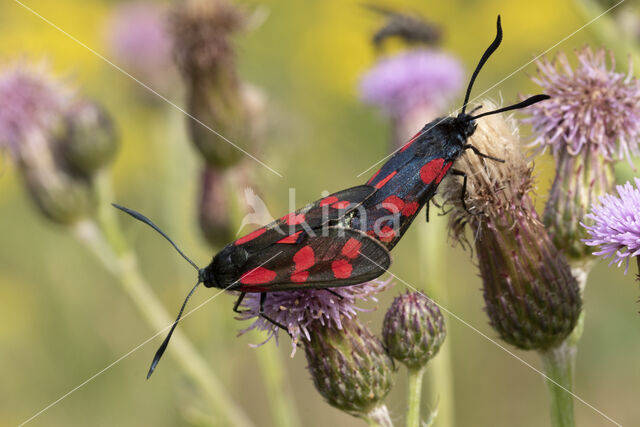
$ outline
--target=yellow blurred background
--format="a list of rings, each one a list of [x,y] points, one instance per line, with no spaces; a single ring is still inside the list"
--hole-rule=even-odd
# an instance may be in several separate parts
[[[369,41],[381,18],[362,8],[361,1],[275,1],[246,3],[269,12],[263,24],[237,41],[239,75],[265,91],[269,108],[269,136],[257,156],[282,174],[282,179],[254,163],[259,193],[276,217],[288,211],[288,188],[295,188],[298,205],[318,198],[322,190],[336,191],[365,181],[356,176],[388,153],[389,121],[358,100],[357,82],[377,56]],[[0,425],[18,425],[154,334],[105,270],[64,229],[44,221],[34,210],[7,158],[0,179],[0,382]],[[212,253],[199,234],[196,203],[199,162],[187,138],[183,114],[144,91],[138,84],[86,48],[108,56],[105,29],[112,9],[121,2],[101,0],[24,0],[40,17],[13,0],[0,3],[0,61],[47,58],[55,69],[86,94],[101,101],[116,120],[123,143],[114,167],[116,201],[139,209],[164,227],[199,264],[206,264]],[[383,4],[402,10],[417,11],[444,27],[444,48],[460,57],[469,73],[494,35],[496,14],[502,15],[505,42],[481,72],[473,93],[477,95],[581,27],[586,21],[570,1],[453,0],[449,1],[388,1]],[[640,375],[640,318],[637,311],[638,286],[632,275],[599,262],[590,277],[585,296],[586,322],[576,367],[575,394],[625,426],[640,423],[640,408],[637,404]],[[140,426],[201,425],[207,408],[168,356],[150,381],[145,380],[146,370],[160,338],[147,344],[33,420],[32,426],[93,425]],[[549,424],[545,385],[540,375],[457,320],[449,317],[446,345],[453,356],[456,425],[461,426],[540,426]],[[222,380],[229,395],[243,407],[257,426],[272,426],[263,381],[252,344],[263,341],[258,333],[236,337],[237,331],[249,325],[233,319],[233,297],[224,294],[185,320],[180,328],[196,344]],[[175,312],[193,281],[193,271],[156,235],[140,224],[121,218],[127,237],[139,254],[142,270],[171,313]],[[497,337],[484,315],[480,280],[470,254],[444,243],[437,245],[447,266],[448,309],[493,339]],[[302,350],[291,360],[288,340],[281,340],[279,351],[287,369],[287,388],[294,391],[291,403],[305,426],[364,424],[324,403],[310,380]],[[431,286],[418,276],[420,260],[416,258],[419,227],[413,227],[394,251],[392,272],[422,290]],[[485,95],[495,99],[516,100],[518,95],[537,91],[528,78],[536,69],[530,64]],[[401,370],[386,403],[399,421],[405,405],[405,372]],[[400,283],[382,296],[377,311],[360,315],[378,333],[385,308],[405,287]],[[578,426],[607,426],[607,421],[592,408],[575,401]],[[536,161],[539,203],[543,203],[552,173],[552,162],[546,158]],[[568,51],[596,41],[588,27],[550,50]],[[539,369],[541,364],[535,354],[509,349]],[[194,295],[193,307],[211,295],[202,288]],[[434,219],[425,229],[444,227],[443,219]],[[168,95],[179,105],[185,105],[181,92]],[[624,164],[620,175],[633,174]],[[431,403],[438,396],[424,396]]]

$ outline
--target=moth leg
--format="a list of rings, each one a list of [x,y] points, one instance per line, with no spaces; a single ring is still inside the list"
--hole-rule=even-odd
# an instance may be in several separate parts
[[[503,163],[506,161],[483,153],[478,149],[474,146],[470,144],[467,144],[463,146],[463,150],[471,149],[477,156]]]
[[[239,310],[239,307],[244,298],[246,294],[246,292],[242,292],[239,296],[234,305],[233,310],[233,311],[237,313],[241,313],[243,312]]]
[[[430,200],[428,200],[425,207],[426,217],[426,221],[428,224],[429,220],[429,214],[430,204]]]
[[[264,305],[266,300],[267,294],[266,292],[262,292],[260,295],[259,316],[263,318],[271,323],[276,326],[282,329],[290,335],[287,327],[264,314]]]
[[[462,191],[461,190],[460,200],[465,211],[470,214],[473,215],[473,213],[469,211],[466,204],[465,199],[467,187],[467,180],[468,178],[466,173],[462,171],[456,169],[452,169],[451,171],[452,175],[458,176],[462,176],[463,178]]]
[[[343,296],[332,290],[328,288],[324,288],[322,289],[330,293],[335,296],[341,300],[343,299]]]

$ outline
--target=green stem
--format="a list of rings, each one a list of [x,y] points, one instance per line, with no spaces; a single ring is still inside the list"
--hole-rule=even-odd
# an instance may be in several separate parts
[[[445,268],[447,263],[443,256],[447,249],[446,244],[446,217],[435,215],[432,208],[429,223],[420,221],[419,244],[419,259],[424,260],[420,264],[421,282],[425,285],[427,293],[437,303],[447,307],[448,303],[447,281]],[[430,372],[426,379],[430,398],[438,397],[438,410],[437,427],[451,427],[455,425],[452,357],[449,343],[445,341],[437,356],[428,363]]]
[[[275,345],[264,345],[256,350],[256,356],[258,360],[265,385],[267,396],[271,410],[274,426],[283,427],[291,427],[300,425],[295,409],[295,405],[291,395],[287,390],[284,366],[282,360],[282,356],[279,354],[278,349]]]
[[[416,369],[408,369],[408,409],[406,419],[406,427],[420,427],[421,423],[420,415],[421,403],[422,383],[424,370],[423,368]]]
[[[76,224],[73,228],[74,235],[85,244],[113,275],[118,278],[118,282],[151,327],[155,330],[163,330],[174,322],[139,271],[135,254],[130,250],[122,234],[115,216],[115,209],[105,202],[112,200],[110,182],[107,175],[99,175],[96,187],[100,201],[96,221],[87,220]],[[254,426],[244,411],[231,400],[223,385],[194,347],[192,343],[178,331],[174,336],[168,349],[186,375],[195,383],[211,405],[213,410],[223,418],[228,425],[249,427]]]
[[[374,408],[368,413],[364,417],[370,427],[394,427],[390,417],[387,407],[383,404]]]
[[[559,346],[540,353],[543,363],[545,372],[548,378],[546,381],[550,399],[551,425],[554,427],[575,427],[573,401],[573,397],[571,393],[573,378],[573,361],[575,357],[575,347],[569,345],[565,342]]]

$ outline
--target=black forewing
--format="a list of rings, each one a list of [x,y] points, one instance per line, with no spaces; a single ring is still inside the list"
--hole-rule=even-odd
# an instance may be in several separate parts
[[[241,245],[250,253],[259,251],[267,246],[299,232],[299,237],[313,229],[318,228],[330,221],[338,220],[360,205],[376,191],[375,187],[368,185],[360,185],[339,191],[316,201],[267,225],[253,233],[264,231],[256,237],[248,241],[243,237],[235,241],[235,245]],[[304,222],[297,223],[303,219]]]
[[[324,235],[313,236],[305,235],[301,242],[293,244],[273,244],[265,248],[256,256],[252,256],[243,266],[244,276],[250,275],[257,268],[263,278],[265,269],[276,274],[269,281],[257,282],[253,280],[243,280],[241,275],[237,280],[242,291],[251,291],[251,287],[255,286],[257,291],[270,291],[309,288],[337,287],[362,283],[376,278],[384,273],[389,267],[391,263],[390,253],[381,243],[361,231],[339,227],[326,227]],[[310,247],[313,254],[313,263],[309,260]]]

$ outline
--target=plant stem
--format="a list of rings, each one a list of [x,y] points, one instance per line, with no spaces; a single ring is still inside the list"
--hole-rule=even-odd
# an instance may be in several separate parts
[[[406,427],[420,427],[421,423],[420,414],[421,404],[422,382],[424,372],[424,368],[420,368],[416,369],[408,369],[408,409],[406,417]]]
[[[448,297],[444,253],[446,249],[446,230],[445,217],[433,214],[432,208],[429,223],[420,221],[419,239],[419,259],[424,260],[420,265],[421,281],[425,286],[429,297],[433,299],[437,304],[448,305]],[[427,384],[430,398],[438,397],[438,418],[436,424],[440,427],[450,427],[455,426],[452,357],[449,343],[445,340],[436,357],[429,362],[430,373],[427,377]]]
[[[394,427],[392,422],[386,405],[382,404],[383,405],[378,406],[373,409],[364,417],[370,427]]]
[[[138,269],[136,256],[129,248],[122,234],[115,216],[115,210],[107,202],[112,200],[109,177],[105,174],[97,176],[96,189],[100,200],[96,221],[87,220],[76,224],[73,228],[74,235],[91,250],[94,254],[115,277],[153,330],[162,330],[168,328],[173,321]],[[254,425],[243,410],[232,401],[220,381],[196,350],[192,343],[179,332],[176,332],[168,349],[184,372],[198,387],[211,405],[214,412],[224,418],[227,425],[250,427]]]
[[[540,353],[543,362],[545,373],[552,380],[546,379],[550,399],[551,425],[554,427],[575,427],[573,403],[573,397],[568,391],[572,391],[573,371],[573,361],[575,357],[575,347],[564,342],[559,346]]]
[[[264,345],[255,351],[261,370],[272,415],[273,425],[280,427],[291,427],[300,425],[295,408],[295,403],[292,399],[291,394],[287,392],[284,367],[278,349],[275,345]]]

